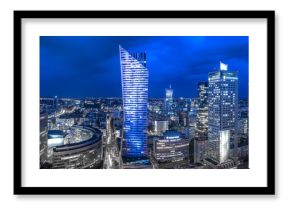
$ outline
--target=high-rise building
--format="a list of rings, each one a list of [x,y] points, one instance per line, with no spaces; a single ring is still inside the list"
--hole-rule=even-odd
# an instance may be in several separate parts
[[[197,113],[196,128],[198,135],[198,137],[203,137],[207,136],[208,132],[208,82],[199,82],[198,85],[198,94]]]
[[[122,88],[123,103],[124,117],[124,127],[122,149],[122,154],[123,162],[134,161],[145,159],[148,157],[147,138],[147,133],[148,119],[147,115],[148,95],[148,79],[149,75],[148,70],[146,67],[146,53],[136,53],[132,54],[120,46],[119,45],[120,59],[121,68]]]
[[[192,142],[190,146],[191,146],[193,154],[193,160],[191,160],[195,163],[202,163],[204,159],[206,156],[207,147],[208,143],[208,82],[199,82],[198,85],[198,89],[197,108],[196,127],[195,138],[190,142]]]
[[[239,102],[239,117],[238,122],[239,120],[238,125],[239,133],[242,134],[243,134],[247,135],[248,133],[248,101],[244,99],[240,99]]]
[[[206,156],[207,145],[208,143],[207,137],[199,137],[192,139],[193,145],[193,153],[194,151],[193,158],[193,162],[196,163],[202,163],[204,159]]]
[[[46,160],[47,156],[47,139],[48,121],[48,116],[47,112],[43,111],[41,111],[40,114],[40,161],[42,162]]]
[[[173,89],[171,87],[171,83],[169,87],[170,88],[165,89],[165,100],[164,105],[166,114],[170,114],[172,112],[173,104]]]
[[[229,156],[230,142],[230,138],[231,134],[235,132],[237,128],[238,112],[238,76],[236,71],[228,71],[227,64],[220,63],[220,71],[210,72],[208,78],[208,129],[209,151],[208,155],[210,159],[219,164],[226,162]]]
[[[56,95],[54,98],[54,107],[57,111],[58,105],[58,97]]]

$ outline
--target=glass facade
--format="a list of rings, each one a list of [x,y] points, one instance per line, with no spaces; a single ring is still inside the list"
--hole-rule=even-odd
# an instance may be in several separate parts
[[[47,139],[48,121],[48,114],[44,111],[40,113],[40,161],[45,161],[47,158]]]
[[[124,117],[124,128],[122,148],[122,155],[123,161],[131,161],[143,159],[148,157],[147,140],[147,133],[148,119],[147,115],[148,97],[148,79],[149,75],[148,70],[146,67],[146,53],[137,53],[131,54],[119,45],[121,72],[123,105]]]
[[[198,133],[199,136],[197,137],[203,137],[207,136],[208,132],[208,83],[206,82],[199,82],[198,85],[198,103],[197,114],[196,129]]]
[[[166,97],[165,100],[165,108],[166,114],[170,114],[172,112],[173,100],[173,89],[171,88],[171,84],[170,87],[166,89],[165,90]]]
[[[223,163],[228,159],[229,151],[230,135],[230,131],[235,131],[237,127],[238,107],[238,79],[237,72],[227,70],[227,65],[221,63],[220,71],[213,72],[209,73],[208,82],[208,130],[209,150],[209,154],[210,158],[214,160],[218,163]]]

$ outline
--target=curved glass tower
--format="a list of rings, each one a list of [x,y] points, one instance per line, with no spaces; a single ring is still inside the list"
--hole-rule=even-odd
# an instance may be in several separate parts
[[[119,45],[121,71],[122,85],[123,108],[124,112],[124,128],[122,148],[122,157],[124,162],[146,159],[148,155],[147,146],[147,130],[148,122],[147,115],[148,93],[148,79],[149,75],[146,66],[146,52],[138,53],[133,53],[131,54]]]

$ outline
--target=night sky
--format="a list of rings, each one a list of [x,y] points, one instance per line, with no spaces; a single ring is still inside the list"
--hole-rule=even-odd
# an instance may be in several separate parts
[[[153,36],[126,36],[122,37],[116,36],[40,36],[40,97],[47,97],[55,96],[64,97],[121,97],[121,88],[120,65],[118,45],[121,44],[123,48],[131,52],[146,51],[147,57],[147,67],[149,71],[149,98],[164,98],[165,94],[165,89],[171,84],[174,91],[174,97],[195,97],[197,94],[197,83],[200,81],[206,81],[208,77],[208,72],[219,69],[219,61],[228,64],[228,70],[237,70],[239,73],[239,93],[240,97],[248,97],[248,36]]]

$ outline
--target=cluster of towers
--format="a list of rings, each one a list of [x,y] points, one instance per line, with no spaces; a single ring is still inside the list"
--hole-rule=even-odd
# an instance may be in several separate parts
[[[234,133],[237,128],[238,110],[238,79],[237,72],[233,71],[229,71],[226,64],[220,63],[220,70],[208,73],[208,82],[199,82],[198,87],[199,94],[198,99],[197,121],[196,128],[198,137],[202,138],[207,138],[208,142],[208,146],[207,155],[210,160],[218,164],[225,162],[229,158],[230,138]],[[124,116],[124,126],[122,154],[123,159],[128,160],[139,160],[148,157],[147,142],[147,131],[148,121],[147,117],[148,95],[148,82],[149,74],[146,65],[146,53],[137,53],[131,54],[120,46],[119,49],[120,53],[122,88]],[[172,112],[173,98],[173,91],[171,87],[166,89],[165,108],[168,113]]]

